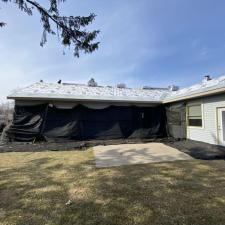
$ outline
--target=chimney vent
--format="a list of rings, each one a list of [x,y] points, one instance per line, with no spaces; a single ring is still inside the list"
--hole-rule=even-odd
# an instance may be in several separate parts
[[[171,85],[167,88],[171,91],[178,91],[179,90],[179,86]]]
[[[98,85],[96,81],[95,82],[94,78],[91,78],[88,82],[88,86],[93,87],[97,87]]]
[[[118,83],[120,84],[117,84],[117,88],[126,88],[126,84],[122,83]]]
[[[211,75],[205,75],[202,81],[204,83],[208,82],[208,81],[212,80],[210,76]]]

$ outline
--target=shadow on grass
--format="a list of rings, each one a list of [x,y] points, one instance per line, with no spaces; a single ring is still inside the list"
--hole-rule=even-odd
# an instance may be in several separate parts
[[[101,169],[95,169],[93,157],[87,153],[65,153],[60,154],[48,153],[48,157],[43,153],[39,155],[23,155],[18,159],[12,153],[7,159],[11,159],[10,165],[6,162],[5,166],[0,166],[0,213],[4,211],[4,215],[0,216],[1,224],[33,225],[50,224],[59,225],[83,224],[98,225],[163,224],[171,225],[178,224],[224,224],[225,194],[224,188],[225,184],[225,164],[221,161],[192,161],[126,166]],[[69,199],[71,203],[66,205]],[[13,161],[11,157],[15,157]]]

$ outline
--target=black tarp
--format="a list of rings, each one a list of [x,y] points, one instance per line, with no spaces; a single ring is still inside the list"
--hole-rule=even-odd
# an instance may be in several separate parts
[[[48,140],[58,140],[62,139],[73,140],[88,140],[95,139],[99,140],[129,138],[149,138],[163,136],[165,130],[164,111],[162,107],[153,107],[149,108],[141,107],[127,107],[113,106],[103,109],[93,109],[80,105],[72,109],[59,109],[55,107],[49,107],[44,130],[42,135]]]
[[[63,139],[72,140],[78,140],[82,139],[81,132],[81,116],[82,114],[80,105],[72,109],[59,109],[53,106],[54,107],[48,107],[48,112],[46,118],[45,125],[43,131],[43,135],[46,140],[59,140]]]
[[[63,140],[89,140],[93,139],[102,140],[132,138],[152,138],[165,136],[166,127],[165,118],[165,111],[163,106],[152,107],[122,106],[113,106],[103,109],[94,109],[88,108],[82,105],[79,105],[72,109],[60,109],[53,106],[40,105],[38,106],[16,106],[13,124],[7,132],[11,140],[22,141],[32,141],[42,137],[48,140],[58,141]]]
[[[166,110],[167,126],[167,132],[169,136],[178,139],[185,139],[186,137],[186,105],[184,102],[180,102],[178,103],[173,103],[169,105],[166,106]]]
[[[15,106],[12,124],[6,132],[7,137],[9,140],[16,141],[27,141],[25,142],[33,141],[38,138],[40,138],[42,131],[44,123],[44,119],[47,111],[47,104],[43,104],[45,105],[27,106]]]

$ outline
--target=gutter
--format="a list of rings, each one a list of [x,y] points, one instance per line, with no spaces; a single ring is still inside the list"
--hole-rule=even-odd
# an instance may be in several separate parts
[[[147,104],[162,104],[162,101],[149,101],[148,99],[144,99],[142,100],[138,99],[122,98],[124,99],[113,98],[113,97],[109,99],[110,98],[102,97],[101,98],[97,97],[95,98],[87,96],[76,96],[70,97],[66,96],[62,97],[53,97],[49,96],[49,97],[42,96],[36,97],[38,96],[15,96],[11,95],[6,97],[8,98],[6,99],[19,100],[23,100],[42,101],[57,101],[76,102],[101,102],[122,103]]]

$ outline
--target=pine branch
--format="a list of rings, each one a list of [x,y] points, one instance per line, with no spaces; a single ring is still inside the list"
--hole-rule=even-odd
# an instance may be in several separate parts
[[[0,27],[2,27],[6,25],[6,23],[2,22],[0,22]]]
[[[94,39],[96,39],[99,30],[95,30],[91,32],[86,31],[81,29],[92,23],[96,16],[95,14],[91,14],[85,17],[77,16],[76,17],[72,16],[60,16],[58,8],[59,1],[63,2],[66,0],[49,0],[50,4],[50,8],[48,10],[42,6],[36,1],[30,0],[15,0],[15,4],[19,5],[19,9],[23,11],[29,15],[32,15],[33,9],[35,9],[40,13],[41,17],[41,22],[43,27],[43,31],[42,38],[40,44],[42,47],[47,41],[47,34],[55,35],[55,32],[52,28],[52,24],[55,24],[57,30],[60,34],[63,45],[67,46],[74,45],[74,56],[79,57],[80,52],[90,53],[98,49],[99,42],[93,43]],[[4,2],[10,2],[13,0],[1,0]]]

